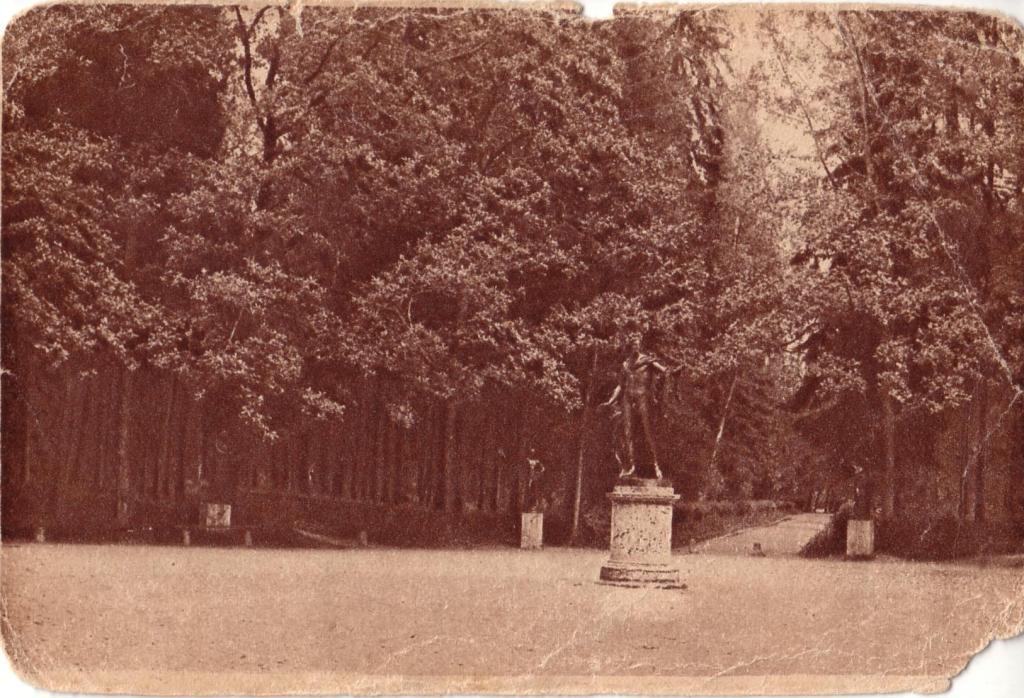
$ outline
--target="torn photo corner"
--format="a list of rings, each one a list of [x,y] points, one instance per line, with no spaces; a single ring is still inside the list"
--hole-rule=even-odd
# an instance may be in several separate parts
[[[42,4],[15,17],[2,38],[1,588],[3,649],[22,680],[50,691],[149,694],[746,694],[940,692],[990,640],[1021,634],[1024,619],[1024,32],[1014,18],[973,10],[844,5],[618,6],[612,19],[589,21],[575,3]]]

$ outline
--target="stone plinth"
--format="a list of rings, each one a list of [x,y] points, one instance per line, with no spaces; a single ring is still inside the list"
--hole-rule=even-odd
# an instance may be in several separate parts
[[[231,505],[222,503],[203,503],[201,510],[201,525],[206,528],[227,528],[231,526]]]
[[[847,524],[847,544],[846,554],[849,559],[866,559],[874,556],[874,521],[850,519]]]
[[[543,544],[543,513],[529,512],[521,514],[521,549],[540,549]]]
[[[673,503],[679,498],[666,480],[623,479],[608,496],[612,503],[610,545],[610,558],[600,571],[600,579],[605,582],[629,586],[681,587],[679,569],[672,563],[671,548]]]

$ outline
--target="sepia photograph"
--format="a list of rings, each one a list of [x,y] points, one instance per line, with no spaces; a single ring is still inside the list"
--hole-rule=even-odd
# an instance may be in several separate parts
[[[969,8],[850,5],[617,5],[611,18],[594,19],[572,2],[256,2],[59,2],[24,9],[3,30],[0,253],[0,621],[4,651],[19,680],[48,691],[149,695],[398,694],[661,695],[943,692],[981,649],[1024,632],[1024,27],[1011,16]]]

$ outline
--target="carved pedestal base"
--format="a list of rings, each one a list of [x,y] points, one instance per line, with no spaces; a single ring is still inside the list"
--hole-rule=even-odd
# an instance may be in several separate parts
[[[673,564],[671,553],[672,519],[672,504],[680,498],[666,481],[631,478],[620,482],[608,496],[612,503],[610,546],[610,558],[600,571],[600,579],[607,583],[629,586],[681,587],[679,568]]]

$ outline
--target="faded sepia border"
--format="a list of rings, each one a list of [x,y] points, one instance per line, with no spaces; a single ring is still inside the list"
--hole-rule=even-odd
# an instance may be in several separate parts
[[[791,674],[755,676],[619,676],[396,676],[325,672],[279,673],[268,675],[226,672],[123,672],[49,674],[54,690],[159,695],[195,694],[200,695],[244,694],[265,695],[296,694],[389,694],[394,695],[453,694],[529,694],[582,695],[604,694],[769,695],[887,693],[899,692],[940,693],[952,688],[951,696],[972,695],[959,681],[937,676]],[[303,5],[523,9],[585,15],[581,3],[564,0],[251,0],[240,4],[293,6],[298,11]],[[966,10],[1008,18],[1024,27],[1024,2],[1013,0],[962,3],[926,0],[919,2],[826,3],[830,9],[876,7],[881,9]],[[766,3],[734,2],[626,2],[614,4],[616,12],[671,12],[698,8],[740,10],[747,8],[807,9],[824,3],[783,1]],[[25,0],[0,0],[4,4],[0,16],[4,27],[13,18],[37,6],[47,4],[126,4],[235,5],[239,0],[53,0],[45,3]],[[48,695],[48,691],[22,686],[6,657],[0,672],[0,693],[11,696]],[[1024,636],[1012,640],[1018,651],[1005,668],[1004,680],[1024,691]],[[1006,638],[1021,628],[990,628],[991,639]]]

